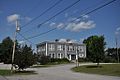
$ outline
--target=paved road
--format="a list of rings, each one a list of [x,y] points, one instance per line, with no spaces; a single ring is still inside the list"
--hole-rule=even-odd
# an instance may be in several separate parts
[[[35,69],[34,67],[34,70],[39,74],[35,75],[25,75],[15,76],[11,76],[5,77],[9,80],[120,80],[120,77],[107,76],[99,75],[88,74],[80,73],[73,72],[69,69],[75,66],[75,64],[68,64],[66,65],[61,65],[53,67],[43,68],[39,68]]]

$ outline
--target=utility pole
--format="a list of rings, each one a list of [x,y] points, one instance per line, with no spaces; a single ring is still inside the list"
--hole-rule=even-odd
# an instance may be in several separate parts
[[[17,32],[21,31],[20,30],[18,22],[18,18],[16,21],[16,30],[14,34],[14,36],[13,43],[14,41],[13,48],[12,59],[11,72],[12,73],[13,73],[14,61],[14,57],[16,44],[16,40]]]
[[[116,51],[118,62],[119,64],[119,58],[118,47],[118,38],[116,33]]]

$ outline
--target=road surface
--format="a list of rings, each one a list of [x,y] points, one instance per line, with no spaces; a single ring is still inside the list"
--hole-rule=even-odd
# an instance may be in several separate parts
[[[31,75],[19,75],[15,76],[17,75],[13,76],[9,76],[5,77],[8,79],[6,80],[120,80],[120,77],[108,76],[100,75],[90,74],[80,73],[72,72],[70,69],[76,65],[74,64],[67,64],[65,65],[58,65],[53,67],[41,68],[35,68],[31,69],[34,70],[39,74]]]

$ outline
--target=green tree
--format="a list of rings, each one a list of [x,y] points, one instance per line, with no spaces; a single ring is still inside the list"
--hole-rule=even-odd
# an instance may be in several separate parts
[[[87,57],[90,61],[95,62],[96,62],[99,67],[99,62],[103,60],[104,58],[104,51],[106,42],[105,44],[104,40],[104,36],[100,36],[94,35],[96,36],[91,36],[84,40],[83,43],[85,43],[87,48]]]
[[[105,58],[105,62],[117,62],[118,59],[117,50],[116,48],[108,48],[106,51]],[[120,47],[118,50],[119,57],[120,59]]]
[[[7,64],[10,64],[11,63],[11,59],[13,46],[13,42],[10,37],[8,37],[4,39],[0,45],[0,54],[1,62],[3,62]]]
[[[34,59],[33,49],[32,51],[31,47],[29,47],[26,45],[22,46],[21,49],[20,47],[18,52],[17,53],[16,51],[14,64],[17,65],[19,70],[22,70],[31,66],[35,63],[35,57]]]

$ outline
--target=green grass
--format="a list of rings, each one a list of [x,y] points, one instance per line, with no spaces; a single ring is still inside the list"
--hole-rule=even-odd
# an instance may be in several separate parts
[[[0,69],[0,75],[4,76],[11,75],[11,71],[10,70]]]
[[[89,65],[76,67],[72,68],[73,71],[78,72],[88,73],[93,74],[97,74],[106,75],[115,76],[119,76],[120,78],[120,64],[103,64],[105,65],[101,65],[98,67],[95,65]]]
[[[15,71],[12,73],[11,74],[11,70],[0,69],[0,75],[5,76],[18,75],[25,75],[38,74],[34,72],[36,71]]]

